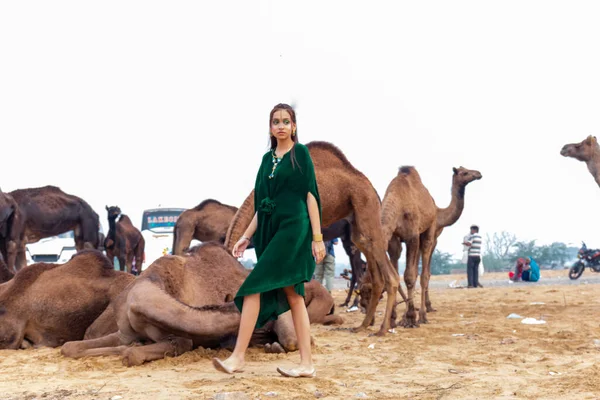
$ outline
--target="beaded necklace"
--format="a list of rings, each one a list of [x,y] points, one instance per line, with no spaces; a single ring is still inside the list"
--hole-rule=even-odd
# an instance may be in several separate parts
[[[277,167],[280,163],[282,159],[285,154],[290,151],[294,144],[292,144],[292,145],[281,157],[277,157],[275,153],[275,149],[271,149],[272,157],[272,161],[273,165],[271,174],[267,177],[271,180],[274,176],[274,173]]]

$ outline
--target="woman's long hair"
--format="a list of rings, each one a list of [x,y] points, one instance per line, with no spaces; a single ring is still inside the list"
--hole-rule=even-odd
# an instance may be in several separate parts
[[[279,110],[284,110],[288,112],[290,116],[291,120],[296,127],[295,134],[292,130],[292,141],[297,144],[298,138],[296,116],[295,112],[289,104],[280,103],[275,105],[271,112],[270,111],[269,123],[270,145],[270,149],[274,151],[277,146],[277,138],[271,135],[271,125],[273,118],[274,113]],[[295,151],[295,146],[293,146],[290,152],[290,156],[293,168],[299,166],[296,160]]]

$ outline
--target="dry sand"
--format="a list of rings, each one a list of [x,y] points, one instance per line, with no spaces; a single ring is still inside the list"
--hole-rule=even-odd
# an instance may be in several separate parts
[[[318,370],[317,379],[290,379],[279,376],[275,369],[278,365],[289,366],[298,361],[298,354],[270,355],[257,348],[249,351],[245,372],[230,376],[215,371],[210,362],[212,356],[226,357],[229,352],[199,349],[176,358],[170,358],[131,368],[123,367],[117,356],[73,360],[61,357],[59,349],[38,349],[0,352],[0,399],[109,399],[116,395],[126,399],[210,399],[218,392],[245,392],[250,399],[308,399],[320,397],[330,399],[368,398],[375,399],[529,398],[533,399],[600,398],[600,347],[595,346],[594,339],[600,339],[599,285],[528,285],[478,289],[433,289],[431,296],[437,312],[429,314],[430,324],[414,329],[398,329],[382,338],[368,335],[377,329],[362,333],[352,333],[347,329],[359,325],[363,316],[360,312],[346,313],[338,309],[347,321],[342,327],[311,326],[316,342],[314,357]],[[547,320],[545,325],[524,325],[520,320],[505,318],[511,313]],[[346,295],[342,289],[334,292],[338,303]],[[383,301],[377,311],[383,311]]]

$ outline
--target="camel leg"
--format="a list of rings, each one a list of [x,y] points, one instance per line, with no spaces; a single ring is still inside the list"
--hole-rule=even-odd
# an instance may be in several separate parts
[[[422,268],[420,280],[421,288],[421,306],[419,312],[419,323],[428,323],[427,317],[426,302],[428,298],[428,286],[431,273],[431,264],[430,266],[432,250],[434,248],[433,227],[421,235],[421,241],[420,245],[421,249],[422,264]]]
[[[326,299],[320,298],[314,298],[307,307],[307,311],[309,316],[309,320],[311,324],[317,323],[318,324],[328,325],[335,324],[343,324],[343,319],[339,315],[333,314],[328,315],[333,306],[333,301],[326,301]]]
[[[120,271],[126,272],[127,270],[127,266],[125,257],[121,256],[118,256],[117,258],[119,262],[119,267]]]
[[[418,273],[419,247],[419,238],[417,237],[406,242],[407,252],[407,258],[406,267],[404,275],[404,278],[408,293],[407,309],[402,323],[404,327],[409,328],[418,327],[418,323],[415,310],[413,296],[414,298],[415,285]]]
[[[402,252],[402,248],[401,239],[394,234],[388,243],[388,251],[389,257],[393,267],[397,271],[399,271],[399,261]],[[398,291],[405,302],[407,301],[407,297],[404,292],[400,284],[398,286]]]
[[[115,257],[114,253],[112,249],[105,248],[106,255],[110,262],[113,266],[114,269],[114,257]]]
[[[78,341],[72,341],[64,343],[61,349],[61,352],[63,356],[71,358],[79,358],[87,356],[120,355],[128,343],[122,343],[119,332],[116,332],[100,338]]]
[[[427,288],[425,304],[427,313],[428,312],[436,312],[437,310],[433,308],[430,299],[429,291]],[[433,245],[429,254],[429,258],[430,262],[434,251],[437,246],[437,238],[434,242],[434,245]],[[431,268],[429,268],[429,276],[428,283],[431,276]]]
[[[19,252],[19,247],[16,242],[11,240],[7,244],[7,256],[6,260],[9,271],[16,275],[18,270],[23,267],[17,263],[17,256]]]
[[[367,257],[367,273],[369,273],[371,284],[371,294],[368,305],[366,308],[366,314],[361,325],[352,330],[355,332],[364,331],[369,325],[373,323],[377,306],[383,290],[383,278],[380,271],[376,269],[374,259],[368,253],[364,253]]]
[[[145,241],[144,240],[142,236],[139,241],[135,249],[135,263],[138,276],[142,271],[142,267],[144,256]]]
[[[128,347],[123,352],[123,357],[122,361],[123,365],[130,367],[140,365],[146,362],[165,358],[166,356],[175,357],[180,355],[193,349],[193,341],[190,339],[173,336],[169,336],[160,341],[151,345]]]
[[[347,296],[345,300],[341,305],[340,303],[340,307],[345,307],[349,305],[356,282],[356,274],[354,270],[354,268],[352,265],[352,275],[349,287],[349,291]]]
[[[133,262],[134,256],[133,251],[127,251],[126,256],[126,267],[127,271],[129,274],[133,274]]]

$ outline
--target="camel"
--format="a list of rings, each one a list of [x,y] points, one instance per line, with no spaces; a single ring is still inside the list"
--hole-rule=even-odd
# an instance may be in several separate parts
[[[366,257],[368,266],[367,271],[371,278],[373,288],[365,317],[361,325],[355,328],[356,332],[367,329],[374,317],[377,305],[384,288],[388,292],[385,316],[377,335],[385,335],[389,329],[389,322],[395,303],[395,294],[399,287],[399,274],[392,266],[386,253],[387,241],[384,236],[380,217],[381,213],[381,201],[370,181],[350,163],[340,149],[328,142],[315,141],[307,144],[315,169],[317,184],[321,199],[322,211],[322,226],[328,226],[342,218],[352,218],[352,241]],[[225,243],[226,247],[231,250],[251,221],[255,212],[254,199],[254,191],[252,191],[240,207],[229,227]]]
[[[109,230],[104,243],[104,247],[108,258],[114,266],[114,257],[117,257],[121,271],[127,270],[128,273],[133,273],[133,262],[135,258],[136,269],[135,274],[138,275],[141,269],[144,253],[145,241],[140,231],[134,227],[130,219],[127,215],[123,214],[118,206],[106,207],[109,224]],[[118,223],[115,220],[120,216]]]
[[[86,334],[87,340],[66,343],[62,348],[63,355],[74,358],[104,355],[120,355],[124,365],[131,366],[170,356],[176,356],[200,346],[210,348],[221,346],[228,347],[234,340],[240,323],[240,314],[232,300],[249,272],[236,260],[224,246],[216,242],[208,242],[197,246],[188,257],[168,255],[161,257],[144,270],[134,283],[125,289],[105,312],[90,328]],[[289,310],[253,334],[252,345],[264,344],[267,352],[295,351],[298,344]],[[326,289],[315,280],[306,284],[306,299],[310,322],[328,324],[341,322],[341,316],[327,315],[333,307],[333,299]],[[117,332],[102,331],[106,321],[115,318],[119,327]],[[142,346],[130,346],[140,342],[148,343]]]
[[[104,311],[107,306],[135,277],[114,270],[107,258],[98,251],[85,249],[75,254],[70,261],[64,264],[35,263],[21,270],[9,281],[0,285],[0,349],[18,349],[29,345],[38,346],[57,347],[68,341],[83,339],[86,330]]]
[[[9,280],[17,271],[16,262],[18,251],[24,239],[24,221],[18,205],[11,194],[5,193],[0,190],[0,250],[6,270],[2,274],[0,278],[0,283]],[[25,256],[23,258],[26,264]]]
[[[84,249],[96,249],[98,244],[98,234],[99,218],[87,202],[76,196],[65,193],[60,188],[53,186],[45,186],[37,188],[19,189],[9,193],[16,202],[22,219],[21,223],[23,227],[16,241],[7,243],[6,250],[7,255],[6,260],[9,269],[14,272],[26,266],[25,247],[27,243],[34,243],[43,238],[54,236],[73,229],[75,236],[75,242],[77,251]]]
[[[188,249],[193,238],[202,242],[213,241],[218,241],[224,244],[227,230],[231,220],[237,211],[237,208],[232,206],[223,204],[216,200],[212,199],[208,199],[203,201],[194,208],[184,211],[178,218],[175,226],[173,238],[173,255],[183,255]]]
[[[344,249],[348,257],[351,266],[352,274],[349,291],[346,300],[339,306],[343,307],[348,306],[350,302],[352,294],[359,283],[363,273],[363,265],[364,263],[361,258],[361,253],[352,241],[352,232],[351,221],[347,218],[339,220],[328,226],[322,228],[323,240],[328,241],[336,238],[340,238]],[[353,305],[358,305],[358,297],[357,295]]]
[[[590,135],[580,143],[565,144],[560,152],[561,156],[574,158],[579,161],[585,162],[591,175],[593,176],[597,184],[600,186],[600,147],[595,136]]]
[[[470,170],[461,166],[458,168],[453,168],[452,183],[451,191],[452,195],[451,201],[448,207],[439,209],[436,205],[436,224],[434,242],[433,246],[430,250],[429,258],[430,260],[437,245],[437,239],[441,234],[444,228],[453,225],[460,217],[464,208],[464,199],[466,184],[482,178],[481,172],[474,170]],[[388,250],[391,261],[395,268],[398,268],[398,262],[401,252],[401,244],[397,237],[393,237],[390,241]],[[431,305],[428,289],[426,291],[426,299],[425,304],[427,313],[435,311]]]
[[[423,184],[419,175],[414,167],[404,166],[399,169],[398,175],[389,183],[383,200],[381,217],[385,236],[389,245],[388,250],[392,263],[397,271],[401,248],[401,242],[406,243],[406,268],[404,274],[404,278],[407,289],[407,310],[403,319],[402,325],[406,327],[418,327],[419,323],[427,323],[425,300],[427,296],[430,273],[430,262],[435,243],[437,227],[437,208],[434,201],[429,192]],[[419,254],[422,260],[421,287],[421,306],[419,310],[419,321],[417,321],[413,298],[418,272]],[[365,291],[361,286],[361,292]]]

